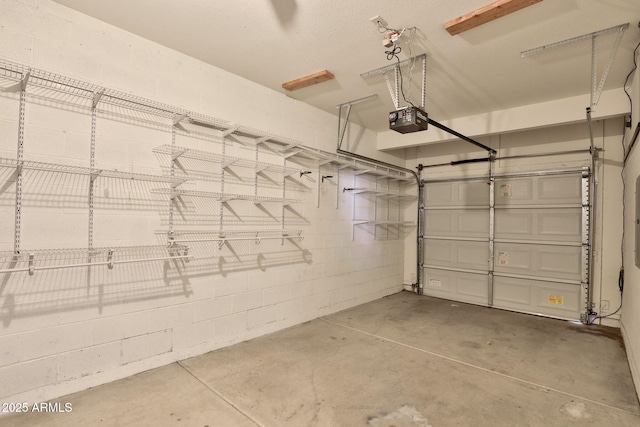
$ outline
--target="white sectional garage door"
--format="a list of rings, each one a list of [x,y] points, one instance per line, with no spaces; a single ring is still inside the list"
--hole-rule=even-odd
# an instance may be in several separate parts
[[[560,172],[542,172],[478,179],[424,181],[423,264],[423,294],[442,298],[559,318],[579,320],[586,309],[588,274],[588,171],[564,171]]]

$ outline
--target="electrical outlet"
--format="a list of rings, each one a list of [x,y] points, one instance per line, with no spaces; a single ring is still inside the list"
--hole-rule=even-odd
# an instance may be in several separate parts
[[[607,300],[601,300],[600,309],[601,314],[603,314],[609,312],[610,308],[610,302]]]
[[[377,15],[370,19],[370,21],[377,27],[379,25],[386,28],[387,26],[387,22],[383,18],[378,15]]]

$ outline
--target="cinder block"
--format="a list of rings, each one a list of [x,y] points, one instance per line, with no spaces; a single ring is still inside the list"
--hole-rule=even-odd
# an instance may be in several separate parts
[[[287,268],[283,268],[278,271],[278,285],[294,284],[299,282],[299,281],[305,279],[301,275],[299,271],[294,267]]]
[[[58,381],[66,381],[101,372],[116,368],[120,365],[121,347],[121,343],[118,341],[91,347],[89,347],[63,354],[58,357]]]
[[[177,327],[173,329],[173,346],[175,352],[186,348],[200,345],[211,341],[213,337],[214,325],[214,319]]]
[[[283,302],[276,305],[276,313],[278,321],[287,319],[293,317],[302,313],[307,313],[311,310],[311,306],[313,299],[312,295],[304,298],[293,300]]]
[[[147,70],[137,67],[131,65],[131,61],[136,57],[127,55],[127,62],[122,64],[117,61],[111,62],[102,62],[102,67],[100,75],[101,84],[111,88],[125,92],[132,92],[139,96],[154,99],[156,96],[156,80],[149,77]],[[131,46],[127,45],[125,50],[132,51]],[[118,57],[122,57],[122,53],[118,53]],[[108,40],[106,46],[110,45]],[[110,58],[113,56],[105,56]]]
[[[13,365],[6,367],[0,369],[0,400],[7,401],[7,398],[13,395],[56,383],[57,379],[57,357],[47,357]]]
[[[156,70],[160,73],[168,75],[174,75],[180,71],[182,63],[182,57],[175,55],[174,51],[169,51],[158,45],[153,45],[141,43],[130,43],[130,50],[131,54],[130,63],[132,68],[144,72],[148,70]],[[204,92],[208,86],[205,85],[200,89]],[[216,79],[211,79],[212,84],[215,84]],[[154,79],[148,79],[154,83]],[[153,93],[155,94],[155,89]]]
[[[65,247],[81,247],[86,244],[87,226],[87,222],[86,215],[65,215],[53,213],[49,214],[32,212],[28,207],[22,210],[21,231],[22,247],[32,249],[49,249]]]
[[[65,135],[65,157],[81,161],[83,166],[88,167],[90,164],[90,153],[91,141],[89,133],[67,132]]]
[[[213,289],[212,282],[206,278],[196,278],[190,277],[187,279],[190,293],[189,300],[190,301],[195,303],[204,300],[209,300],[213,298]],[[191,261],[185,265],[187,266],[182,266],[182,271],[188,273],[192,271],[191,267],[193,261]],[[190,251],[195,251],[195,248],[190,247]]]
[[[295,283],[291,284],[291,298],[296,299],[308,296],[313,294],[313,282],[309,281],[302,281]]]
[[[99,345],[124,339],[123,322],[122,316],[108,316],[106,317],[100,318],[87,322],[90,325],[92,333],[92,345]]]
[[[226,342],[234,341],[245,336],[247,329],[247,312],[242,312],[220,318],[214,320],[214,340]]]
[[[122,340],[122,364],[126,364],[172,351],[172,334],[170,330],[166,330],[130,338]]]
[[[74,350],[90,346],[92,342],[91,333],[91,325],[83,323],[76,323],[49,328],[45,328],[20,334],[19,350],[20,360],[25,361],[42,357],[49,356]]]
[[[195,302],[193,308],[194,323],[225,316],[232,314],[233,306],[233,296],[224,296],[226,297],[213,298]]]
[[[91,131],[91,117],[90,110],[79,105],[71,107],[67,104],[60,103],[55,101],[44,104],[38,103],[31,101],[27,98],[29,104],[28,114],[25,115],[29,127],[37,127],[41,129],[45,132],[50,131],[59,131],[65,133],[70,132],[84,134],[88,137]]]
[[[0,250],[5,251],[13,250],[14,244],[14,234],[15,214],[13,210],[0,210]]]
[[[148,317],[149,319],[149,331],[152,332],[164,330],[187,325],[193,323],[193,304],[189,303],[179,305],[161,308],[149,311]]]
[[[13,31],[3,25],[3,30],[0,34],[0,45],[7,47],[3,51],[3,57],[11,58],[15,61],[22,63],[30,63],[32,58],[32,49],[33,37],[30,33],[22,31]]]
[[[269,288],[278,285],[278,276],[277,272],[269,270],[269,271],[255,270],[248,273],[248,289],[249,291]]]
[[[11,335],[0,336],[0,367],[14,364],[21,361],[20,343],[23,338],[23,334],[15,334]]]
[[[127,151],[128,146],[131,142],[114,137],[107,133],[106,136],[100,135],[97,138],[95,152],[96,169],[97,168],[112,170],[116,169],[121,170],[126,170],[130,162]]]
[[[18,140],[18,131],[19,127],[17,121],[0,119],[0,154],[6,158],[16,158],[17,154]],[[0,96],[0,114],[2,114],[2,99]]]
[[[180,74],[176,74],[181,77],[177,80],[175,75],[170,78],[162,78],[158,79],[156,90],[157,90],[157,96],[168,103],[186,108],[190,105],[193,107],[199,104],[200,98],[199,94],[200,90],[200,86],[197,86],[198,79],[189,80],[188,76],[183,75],[185,68],[181,66]]]
[[[58,73],[69,76],[100,76],[100,66],[104,61],[89,55],[85,55],[85,52],[79,51],[70,44],[65,41],[61,42],[59,35],[49,37],[38,32],[36,37],[33,40],[33,63],[34,67],[51,70],[56,70]],[[65,28],[73,28],[73,25],[59,23]],[[38,23],[48,21],[40,19]]]
[[[264,290],[264,305],[267,306],[278,303],[286,301],[291,299],[291,285],[281,285],[275,287],[269,288]]]
[[[94,238],[97,246],[117,246],[122,245],[121,241],[135,241],[142,242],[149,239],[150,234],[148,218],[143,215],[111,215],[98,212],[94,217]]]
[[[233,312],[236,313],[245,311],[253,309],[260,307],[264,304],[263,291],[254,291],[240,294],[234,295],[233,300]]]
[[[216,298],[224,296],[232,295],[241,293],[246,292],[248,288],[247,275],[246,273],[241,273],[237,274],[229,275],[228,277],[219,279],[214,282],[214,294]]]
[[[268,323],[272,323],[276,321],[276,306],[274,305],[263,307],[248,311],[247,316],[247,321],[249,330],[250,329],[258,327],[264,325]]]
[[[122,328],[123,338],[126,338],[138,336],[145,334],[149,332],[148,319],[148,312],[146,311],[127,313],[120,316],[119,317],[122,323]]]
[[[63,156],[65,148],[65,135],[64,130],[33,125],[26,125],[24,131],[24,156],[25,160],[30,160],[50,162],[55,162],[56,159],[59,164]]]

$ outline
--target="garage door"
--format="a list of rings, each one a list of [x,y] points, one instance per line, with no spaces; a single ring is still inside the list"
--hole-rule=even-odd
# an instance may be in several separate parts
[[[485,178],[431,181],[424,181],[423,264],[422,293],[430,296],[565,319],[579,320],[586,309],[588,274],[588,171],[551,171]]]

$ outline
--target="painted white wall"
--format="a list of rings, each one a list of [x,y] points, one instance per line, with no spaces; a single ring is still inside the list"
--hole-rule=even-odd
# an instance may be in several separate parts
[[[620,177],[622,152],[622,118],[604,120],[593,120],[594,145],[603,150],[597,172],[597,193],[593,299],[596,311],[602,315],[610,314],[620,305],[620,299],[617,282],[621,261],[620,248],[622,229],[619,219],[622,215],[622,182]],[[588,150],[590,146],[589,127],[585,117],[583,123],[557,126],[495,135],[477,138],[478,141],[497,150],[497,157],[575,150]],[[431,165],[472,158],[486,157],[485,152],[465,142],[457,141],[426,145],[416,148],[407,149],[407,166],[416,164]],[[590,166],[590,154],[582,153],[547,157],[534,157],[522,159],[500,160],[495,162],[494,172],[498,174],[507,172],[563,169]],[[453,166],[449,165],[423,169],[422,179],[449,178],[488,175],[488,164],[484,162]],[[415,234],[406,238],[405,257],[405,284],[413,282],[415,267]],[[620,317],[619,313],[601,320],[601,324],[618,327]],[[608,302],[610,311],[603,312],[600,307],[603,301]]]
[[[56,397],[271,332],[402,290],[403,240],[374,240],[366,230],[357,230],[352,241],[353,196],[339,190],[354,181],[353,172],[343,171],[336,181],[321,185],[318,208],[314,184],[295,208],[302,214],[305,239],[298,248],[273,242],[215,252],[180,269],[161,263],[118,265],[113,270],[76,268],[1,275],[0,283],[0,400],[9,402],[40,401]],[[0,0],[0,58],[42,69],[297,140],[312,147],[334,152],[336,147],[336,117],[204,63],[115,28],[46,0]],[[48,178],[43,175],[25,183],[22,250],[87,247],[86,178]],[[90,135],[90,114],[67,100],[50,101],[47,94],[29,90],[26,113],[25,156],[27,160],[88,166]],[[126,184],[107,181],[98,188],[99,206],[96,210],[95,247],[160,244],[153,231],[166,227],[166,202],[148,193],[154,184]],[[171,142],[170,132],[157,124],[139,125],[144,118],[129,120],[107,115],[98,117],[96,159],[98,167],[156,174],[162,173],[151,148]],[[0,98],[0,156],[15,159],[17,148],[18,95],[6,91]],[[3,168],[1,179],[9,184],[0,197],[0,250],[13,251],[14,195],[10,168]],[[344,148],[396,162],[394,155],[377,153],[373,133],[350,124]],[[214,150],[206,141],[190,141],[186,137],[183,143]]]
[[[637,144],[629,156],[624,169],[625,188],[624,197],[624,272],[625,282],[621,322],[621,328],[625,343],[627,354],[637,393],[640,395],[640,289],[638,285],[640,281],[640,270],[635,264],[636,249],[635,244],[635,220],[638,216],[636,204],[637,193],[635,184],[637,178],[640,174],[640,154]],[[625,133],[625,145],[629,146],[633,134],[640,119],[640,73],[637,69],[632,78],[631,86],[628,90],[633,102],[632,127]]]

